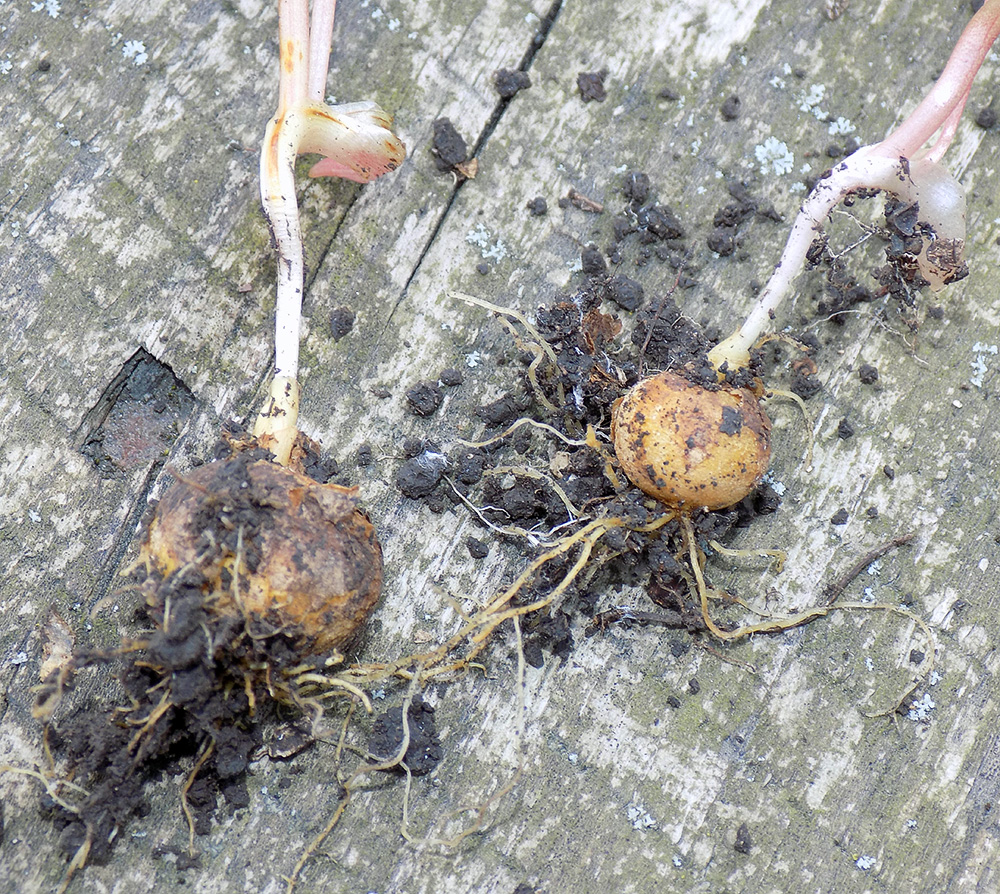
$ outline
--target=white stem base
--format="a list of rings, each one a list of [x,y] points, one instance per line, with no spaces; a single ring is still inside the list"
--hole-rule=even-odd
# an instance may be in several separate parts
[[[299,412],[300,386],[296,379],[284,376],[276,376],[272,381],[267,399],[255,422],[253,433],[262,447],[273,453],[278,463],[287,466],[298,431],[297,422]]]

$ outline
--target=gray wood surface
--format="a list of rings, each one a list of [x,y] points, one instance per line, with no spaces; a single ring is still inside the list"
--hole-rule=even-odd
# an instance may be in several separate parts
[[[820,337],[814,471],[803,468],[804,430],[794,405],[771,404],[777,437],[772,476],[786,488],[782,508],[740,533],[729,545],[786,548],[788,564],[778,577],[753,562],[712,559],[712,578],[776,612],[812,604],[821,586],[881,543],[910,530],[917,537],[851,583],[846,598],[906,603],[932,626],[939,650],[935,682],[920,685],[928,719],[866,716],[892,706],[912,676],[911,650],[927,648],[911,621],[878,613],[842,613],[778,636],[675,654],[688,637],[651,628],[616,628],[525,675],[524,777],[491,812],[488,827],[452,849],[430,843],[462,828],[455,809],[482,801],[509,781],[518,761],[514,644],[499,639],[485,655],[484,669],[433,693],[446,758],[437,772],[414,782],[407,819],[413,842],[401,838],[402,784],[380,782],[361,793],[300,880],[300,892],[511,892],[522,882],[545,892],[986,892],[1000,889],[998,851],[997,540],[998,389],[1000,301],[999,130],[976,127],[974,115],[997,95],[996,56],[981,71],[947,163],[968,189],[970,278],[938,296],[924,295],[914,331],[889,303],[860,304],[841,326],[816,320],[821,274],[806,275],[778,321]],[[521,63],[549,9],[542,0],[341,1],[329,85],[337,100],[374,99],[393,113],[410,155],[400,171],[370,186],[300,180],[309,283],[303,357],[303,424],[356,480],[386,549],[386,592],[361,658],[381,661],[451,633],[457,620],[448,597],[483,601],[526,564],[517,547],[493,542],[487,560],[471,561],[463,541],[483,533],[462,508],[438,514],[401,497],[394,483],[405,437],[480,437],[476,408],[512,387],[514,347],[497,321],[452,296],[459,290],[526,313],[578,285],[581,244],[608,244],[626,170],[642,169],[688,229],[690,287],[675,296],[689,318],[731,329],[776,261],[787,226],[758,216],[742,226],[736,255],[716,257],[705,242],[733,179],[790,219],[801,200],[803,179],[826,168],[833,121],[848,120],[863,143],[879,139],[925,92],[971,12],[968,3],[855,0],[834,20],[823,3],[791,0],[563,0],[529,67],[532,84],[500,113],[492,72]],[[256,194],[257,143],[276,102],[276,8],[265,0],[85,3],[0,1],[0,631],[0,764],[41,765],[39,729],[29,714],[41,659],[39,628],[53,604],[84,640],[110,644],[131,630],[134,599],[119,583],[145,503],[170,479],[153,458],[106,475],[80,449],[101,394],[140,348],[171,368],[196,399],[168,458],[180,470],[208,451],[223,421],[252,413],[269,369],[274,260]],[[72,891],[276,892],[337,801],[332,746],[318,746],[292,764],[260,759],[249,776],[251,802],[198,839],[202,868],[183,871],[153,848],[188,842],[175,779],[155,789],[152,814],[128,826],[110,864],[81,872]],[[53,891],[66,869],[31,779],[4,775],[0,891]],[[446,115],[479,152],[479,176],[460,185],[437,171],[429,148],[434,120]],[[452,365],[466,377],[428,420],[406,412],[405,388]],[[677,272],[656,260],[636,268],[634,243],[622,265],[653,300],[672,288]],[[787,174],[763,167],[754,151],[773,135],[795,158]],[[581,102],[576,74],[607,69],[605,102]],[[357,311],[353,332],[334,342],[328,317],[340,305]],[[557,204],[573,188],[605,205],[599,216]],[[879,252],[863,247],[845,260],[868,283]],[[601,603],[649,607],[641,590],[603,593]],[[847,246],[862,230],[839,216],[834,236]],[[858,382],[862,362],[879,367],[876,387]],[[720,104],[738,94],[740,117],[725,121]],[[352,457],[368,442],[376,463],[359,469]],[[747,854],[733,847],[742,823],[753,841]],[[545,196],[548,215],[530,217],[525,204]],[[778,365],[768,384],[787,387],[790,371]],[[546,465],[547,446],[538,438],[530,461]],[[857,433],[845,441],[836,432],[845,416]],[[829,523],[845,507],[847,525]]]

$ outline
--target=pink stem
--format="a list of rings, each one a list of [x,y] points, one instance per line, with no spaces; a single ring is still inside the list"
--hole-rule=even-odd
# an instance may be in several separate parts
[[[988,0],[966,26],[957,42],[945,68],[928,94],[902,124],[879,145],[882,154],[912,158],[940,127],[955,116],[955,125],[967,100],[973,80],[1000,31],[1000,0]],[[954,128],[934,146],[939,158],[944,153],[954,134]]]
[[[927,160],[935,163],[940,162],[951,143],[957,130],[969,94],[968,90],[959,105],[955,107],[943,124],[940,133],[932,146],[924,155]]]
[[[314,0],[310,34],[308,76],[308,96],[311,101],[322,102],[324,98],[336,7],[336,0]]]
[[[276,117],[280,119],[288,110],[294,108],[308,97],[308,72],[306,63],[310,42],[309,31],[308,0],[279,0],[279,103]]]

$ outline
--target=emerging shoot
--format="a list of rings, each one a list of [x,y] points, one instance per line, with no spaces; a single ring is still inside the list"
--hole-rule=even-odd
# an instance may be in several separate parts
[[[279,252],[275,331],[275,373],[265,403],[255,423],[254,436],[286,466],[296,437],[300,392],[298,370],[301,307],[304,282],[303,249],[296,197],[294,167],[298,153],[317,153],[324,157],[309,170],[310,177],[337,176],[364,184],[398,167],[405,156],[405,146],[391,130],[392,117],[371,101],[330,106],[323,102],[334,19],[335,0],[315,0],[309,21],[308,0],[279,0],[280,79],[278,109],[266,130],[261,149],[260,170],[261,200]]]
[[[847,195],[864,190],[882,190],[904,204],[918,208],[919,216],[914,231],[921,240],[921,250],[906,261],[934,291],[968,274],[963,258],[965,235],[965,197],[962,187],[939,163],[953,138],[975,76],[1000,31],[1000,0],[987,0],[962,32],[946,66],[927,96],[896,130],[879,143],[862,147],[834,168],[827,177],[820,181],[801,207],[777,267],[743,326],[709,352],[709,359],[716,368],[740,369],[748,366],[750,349],[759,339],[803,265],[812,242],[823,229],[827,216]],[[937,133],[937,137],[928,149],[923,146]]]

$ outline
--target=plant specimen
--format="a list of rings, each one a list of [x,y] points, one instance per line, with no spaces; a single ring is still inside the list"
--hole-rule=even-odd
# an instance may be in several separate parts
[[[192,854],[199,821],[188,797],[196,783],[234,792],[261,737],[258,720],[275,718],[280,706],[291,706],[317,719],[330,695],[347,692],[370,708],[364,692],[332,673],[381,596],[382,553],[372,525],[357,504],[357,490],[314,480],[302,470],[322,466],[315,444],[297,431],[299,322],[303,285],[302,245],[295,194],[294,165],[298,152],[322,154],[309,173],[367,182],[401,163],[405,147],[389,129],[390,117],[371,102],[329,107],[322,103],[333,23],[335,0],[315,0],[310,24],[307,0],[279,0],[280,94],[277,114],[267,127],[261,154],[261,195],[279,250],[275,379],[253,437],[227,432],[223,435],[228,455],[176,477],[147,522],[137,560],[130,570],[144,599],[148,630],[112,653],[80,651],[46,673],[34,711],[49,733],[58,730],[65,750],[65,775],[33,773],[53,796],[55,814],[63,829],[60,845],[71,857],[60,891],[89,860],[106,860],[122,825],[144,805],[144,784],[157,776],[167,754],[191,757],[193,765],[180,793]],[[124,657],[125,703],[89,713],[58,710],[80,669]]]
[[[638,383],[615,407],[613,429],[616,454],[628,479],[676,513],[680,520],[705,623],[715,636],[725,639],[793,626],[828,613],[828,604],[778,622],[766,621],[732,630],[721,630],[708,615],[708,594],[690,517],[697,508],[723,509],[749,494],[768,468],[770,425],[758,401],[765,389],[751,370],[751,354],[803,265],[816,238],[822,235],[828,214],[849,194],[883,191],[889,195],[888,211],[905,241],[891,259],[900,278],[916,287],[928,286],[936,290],[968,274],[963,256],[965,240],[965,190],[939,163],[954,136],[974,77],[1000,31],[1000,0],[988,0],[965,27],[945,68],[928,94],[907,118],[881,142],[858,149],[819,181],[800,209],[777,267],[742,326],[708,352],[708,370],[689,371],[687,376],[668,371]]]
[[[987,0],[965,27],[947,63],[931,90],[906,119],[881,142],[862,147],[834,167],[816,186],[802,206],[792,226],[786,246],[774,272],[741,328],[714,348],[709,357],[716,367],[734,370],[748,365],[750,349],[761,336],[801,269],[813,240],[822,232],[828,215],[845,197],[858,192],[880,190],[912,209],[917,218],[912,230],[915,243],[906,260],[920,277],[915,285],[929,285],[934,291],[968,274],[963,258],[965,238],[965,197],[963,188],[940,163],[953,139],[975,76],[1000,31],[1000,0]],[[924,147],[936,135],[932,145]]]

